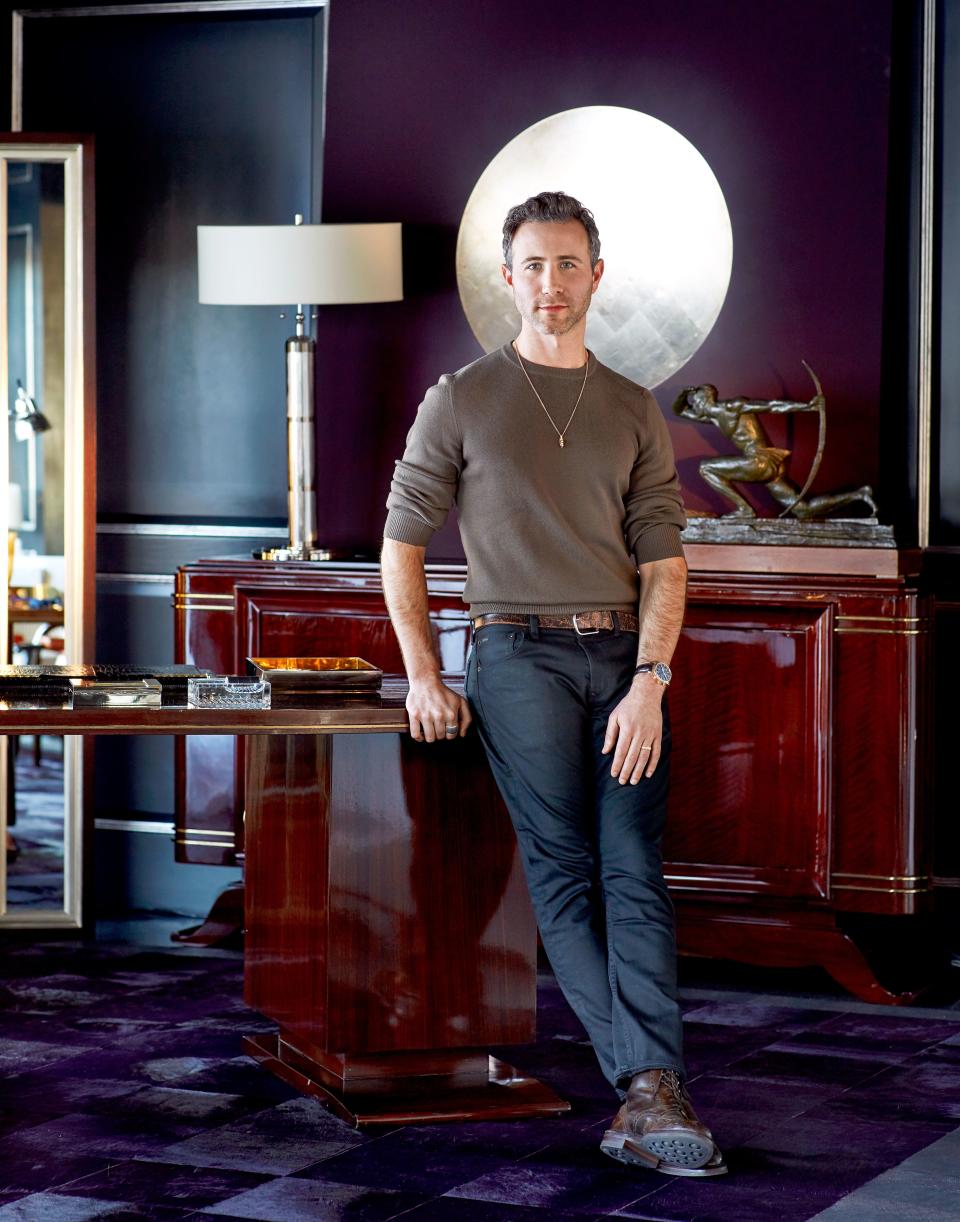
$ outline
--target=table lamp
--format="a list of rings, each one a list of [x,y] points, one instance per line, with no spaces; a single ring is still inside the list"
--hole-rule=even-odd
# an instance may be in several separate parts
[[[309,334],[306,309],[308,305],[355,304],[402,300],[401,224],[305,224],[298,213],[292,226],[198,226],[199,301],[204,304],[231,305],[296,305],[296,333],[286,341],[286,401],[287,405],[289,545],[253,553],[258,558],[272,560],[321,560],[331,558],[331,553],[318,548],[315,487],[314,396],[315,341]]]

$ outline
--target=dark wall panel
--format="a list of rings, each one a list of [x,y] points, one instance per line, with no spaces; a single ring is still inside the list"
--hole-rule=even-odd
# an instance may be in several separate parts
[[[200,306],[197,301],[196,232],[197,223],[283,223],[311,210],[311,101],[316,27],[310,16],[232,15],[211,19],[183,16],[29,20],[25,23],[24,129],[90,131],[96,138],[98,393],[98,506],[100,513],[245,519],[284,518],[286,481],[283,342],[291,328],[274,309]]]
[[[479,354],[457,298],[453,258],[457,226],[470,191],[486,164],[517,132],[549,114],[581,105],[610,104],[639,108],[674,126],[697,146],[714,169],[726,196],[734,228],[734,271],[726,304],[712,335],[678,377],[656,391],[664,408],[681,385],[710,379],[725,393],[806,396],[811,390],[799,360],[806,357],[823,379],[830,405],[830,442],[817,489],[877,480],[891,16],[890,0],[810,0],[790,5],[743,0],[609,0],[586,9],[575,0],[557,0],[549,9],[497,0],[480,5],[436,4],[429,0],[333,0],[330,17],[324,200],[326,221],[401,219],[406,225],[407,300],[399,305],[321,311],[318,454],[327,477],[321,487],[319,520],[330,543],[375,542],[381,532],[386,484],[424,387]],[[714,431],[671,424],[690,505],[715,508],[697,479],[695,458],[723,448]],[[815,420],[773,424],[770,431],[794,445],[801,478],[815,443]],[[431,546],[433,556],[461,555],[455,528],[447,527]],[[650,190],[671,192],[677,183],[651,181]]]

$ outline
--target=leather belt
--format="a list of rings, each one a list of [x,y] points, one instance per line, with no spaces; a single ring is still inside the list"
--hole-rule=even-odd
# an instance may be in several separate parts
[[[630,612],[602,610],[581,612],[571,615],[542,615],[530,616],[517,613],[488,613],[474,618],[473,625],[475,630],[490,624],[506,624],[529,625],[530,619],[535,619],[541,628],[556,628],[573,630],[581,634],[614,629],[618,626],[614,620],[615,614],[622,631],[639,632],[639,620],[637,615]]]

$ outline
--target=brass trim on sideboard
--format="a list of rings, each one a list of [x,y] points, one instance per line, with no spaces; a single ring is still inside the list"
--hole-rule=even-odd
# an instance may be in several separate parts
[[[172,596],[176,599],[182,601],[196,601],[200,600],[219,601],[224,601],[233,602],[235,597],[233,593],[181,592],[177,592]]]
[[[174,593],[171,597],[172,606],[175,610],[200,611],[224,611],[232,613],[236,610],[236,601],[233,595],[219,595],[185,596]]]
[[[831,876],[834,878],[843,878],[862,879],[886,882],[915,882],[928,880],[928,876],[924,875],[898,876],[887,876],[862,873],[834,871]]]
[[[837,614],[836,619],[837,623],[855,621],[860,622],[865,621],[902,624],[907,623],[922,623],[922,617],[916,616],[859,615]]]
[[[928,892],[933,889],[929,884],[917,887],[875,887],[851,884],[832,884],[832,890],[850,890],[880,894],[909,895]]]

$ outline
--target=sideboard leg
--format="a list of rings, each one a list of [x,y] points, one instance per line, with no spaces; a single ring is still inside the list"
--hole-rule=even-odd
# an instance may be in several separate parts
[[[242,944],[244,912],[244,885],[242,880],[229,884],[216,898],[208,914],[202,923],[171,933],[171,940],[183,944],[211,947],[228,945],[237,946]]]
[[[852,937],[838,927],[833,913],[824,911],[745,910],[741,913],[705,905],[687,905],[677,904],[677,925],[678,947],[681,954],[711,958],[723,957],[731,960],[760,966],[785,968],[822,967],[841,986],[862,1000],[885,1005],[910,1005],[926,990],[894,991],[884,986],[866,957]]]
[[[849,935],[838,929],[832,936],[824,937],[821,964],[835,981],[855,996],[865,1001],[888,1005],[912,1005],[924,990],[920,989],[900,992],[890,990],[881,984],[864,954]]]

